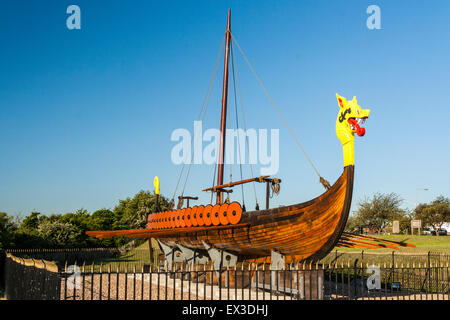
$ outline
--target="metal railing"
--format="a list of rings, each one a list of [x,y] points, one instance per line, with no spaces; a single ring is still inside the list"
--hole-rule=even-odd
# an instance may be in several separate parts
[[[376,263],[381,265],[385,264],[394,265],[408,264],[417,266],[420,265],[445,265],[450,259],[450,253],[446,252],[435,252],[431,251],[420,253],[414,253],[393,251],[391,252],[364,251],[357,251],[353,252],[336,250],[331,252],[323,259],[319,262],[324,264],[333,263],[347,263],[350,261],[352,264],[356,259],[360,262]]]
[[[384,300],[388,299],[401,300],[449,300],[449,271],[448,260],[446,263],[425,265],[411,263],[405,264],[386,264],[378,265],[375,263],[361,262],[356,260],[351,263],[344,264],[343,262],[331,264],[327,267],[326,276],[328,288],[324,290],[329,293],[329,299],[349,299],[376,300],[380,299]]]
[[[252,265],[216,270],[210,265],[196,265],[191,268],[179,264],[171,270],[161,268],[148,271],[134,269],[123,272],[115,271],[110,269],[97,272],[88,271],[83,267],[77,270],[77,276],[70,272],[62,273],[61,299],[66,300],[270,300],[323,299],[323,271],[320,267],[311,269],[269,270],[263,265],[258,266]]]
[[[60,291],[61,283],[57,265],[54,262],[42,260],[24,259],[7,253],[6,258],[4,274],[5,280],[5,297],[9,300],[58,300],[60,296]]]
[[[6,259],[6,299],[100,300],[331,300],[340,299],[363,300],[387,299],[402,300],[450,300],[448,260],[444,265],[430,264],[430,266],[394,265],[377,265],[359,261],[322,264],[301,263],[294,265],[287,265],[281,270],[270,270],[266,264],[241,264],[237,267],[214,270],[211,265],[198,265],[174,264],[171,270],[166,267],[144,269],[135,267],[120,269],[108,265],[95,269],[92,264],[66,265],[55,269],[56,264],[46,261],[18,258],[9,254]]]
[[[114,269],[118,268],[123,271],[126,268],[130,269],[136,266],[139,269],[143,267],[147,269],[152,262],[155,268],[160,255],[163,251],[156,249],[153,250],[153,256],[150,260],[149,248],[134,248],[130,250],[124,251],[117,248],[74,248],[72,249],[8,249],[6,252],[15,256],[27,259],[44,260],[53,261],[62,267],[67,264],[71,265],[84,263],[86,265],[93,265],[95,270],[99,269],[101,265],[110,265]]]

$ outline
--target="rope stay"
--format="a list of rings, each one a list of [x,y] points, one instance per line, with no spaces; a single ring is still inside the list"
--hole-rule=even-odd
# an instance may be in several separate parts
[[[329,182],[321,176],[309,157],[303,148],[296,136],[291,129],[284,118],[276,105],[268,93],[262,82],[254,70],[252,66],[239,45],[235,36],[233,34],[231,38],[237,46],[242,55],[249,66],[255,77],[260,85],[264,91],[269,100],[276,110],[278,114],[298,145],[307,159],[311,166],[318,176],[320,182],[324,187],[327,191],[331,186]]]
[[[240,87],[239,77],[238,73],[237,60],[235,60],[236,68],[236,80],[238,88],[239,100],[241,108],[241,111],[244,127],[245,132],[247,132],[247,126],[242,99],[242,95]],[[253,187],[256,206],[257,210],[259,210],[258,197],[257,199],[256,186],[255,181],[252,182]],[[245,136],[245,145],[247,148],[247,150],[250,154],[248,137],[246,134]],[[253,168],[253,164],[249,161],[251,173],[251,176],[254,177]],[[232,57],[236,56],[234,52],[234,46],[231,46],[232,53]],[[233,39],[233,35],[231,35],[232,40]]]
[[[214,166],[214,171],[213,176],[212,187],[214,187],[215,183],[216,174],[217,166],[218,155],[216,153],[216,162]],[[210,203],[212,206],[213,198],[214,193],[212,192],[211,191],[211,196]]]
[[[221,55],[225,42],[225,35],[224,37],[221,46],[219,50],[210,80],[205,96],[203,100],[200,112],[197,119],[203,123],[205,118],[207,107],[208,107],[212,91],[214,85],[214,81],[217,73],[219,62]],[[176,185],[173,195],[171,202],[170,200],[171,205],[174,204],[174,200],[179,184],[182,175],[186,164],[184,162]],[[187,181],[188,180],[193,160],[193,154],[191,154],[191,159],[186,176],[185,181],[181,195],[183,197],[184,193]],[[179,201],[177,206],[179,210],[184,203]],[[191,140],[191,146],[193,143],[193,136]],[[203,112],[203,117],[202,115]]]
[[[239,129],[238,113],[237,106],[236,88],[235,67],[235,63],[234,52],[233,47],[231,42],[231,57],[232,67],[233,85],[234,99],[235,111],[236,129]],[[241,150],[240,145],[239,132],[237,133],[238,153],[239,158],[240,176],[241,180],[243,180],[242,163]],[[242,199],[244,211],[245,211],[245,203],[244,190],[244,186],[242,183],[241,187]]]

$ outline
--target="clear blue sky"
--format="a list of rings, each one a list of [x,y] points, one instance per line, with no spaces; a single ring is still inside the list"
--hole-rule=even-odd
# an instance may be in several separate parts
[[[160,175],[162,194],[172,197],[180,168],[171,163],[170,152],[175,143],[169,140],[175,128],[191,128],[199,112],[225,29],[227,9],[232,8],[232,30],[263,82],[322,175],[333,183],[343,170],[342,149],[333,129],[338,109],[335,93],[351,98],[356,95],[360,106],[372,109],[371,117],[366,123],[366,137],[356,138],[356,173],[353,209],[359,200],[376,192],[396,192],[405,200],[404,207],[412,207],[416,201],[429,201],[441,194],[449,196],[450,184],[450,103],[450,26],[450,5],[449,1],[179,1],[33,1],[3,0],[0,5],[0,210],[13,215],[27,215],[34,209],[46,214],[71,212],[82,207],[90,211],[114,207],[120,199],[132,196],[140,190],[153,190],[153,176]],[[277,176],[283,180],[280,195],[272,201],[273,205],[289,204],[307,201],[324,191],[316,176],[241,58],[239,69],[248,128],[280,128],[280,170]],[[210,199],[200,190],[211,185],[213,166],[193,166],[185,194],[201,196],[203,203]],[[219,127],[221,66],[208,110],[205,127]],[[66,8],[73,3],[81,7],[81,30],[68,30]],[[381,9],[381,30],[368,30],[366,7],[376,3]],[[247,208],[254,207],[253,189],[246,188]],[[264,188],[258,187],[259,202],[264,204]],[[233,167],[233,180],[239,180],[238,167]],[[240,200],[240,190],[236,190],[233,199]],[[250,177],[250,171],[244,167],[244,177]]]

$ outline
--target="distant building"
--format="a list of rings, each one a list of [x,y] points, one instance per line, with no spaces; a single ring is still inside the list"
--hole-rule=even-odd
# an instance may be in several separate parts
[[[445,229],[447,232],[448,233],[450,233],[450,222],[447,222],[443,224],[441,228]]]

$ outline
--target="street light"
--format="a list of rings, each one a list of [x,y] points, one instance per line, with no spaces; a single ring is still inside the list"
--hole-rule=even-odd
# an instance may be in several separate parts
[[[418,201],[418,191],[420,190],[427,191],[430,189],[426,188],[416,188],[415,195],[415,204],[414,213],[417,207]],[[413,228],[411,224],[411,236],[413,233]],[[420,227],[419,228],[419,235],[421,234]],[[415,212],[414,215],[415,217]]]
[[[417,207],[418,203],[418,193],[419,189],[421,191],[427,191],[430,189],[426,188],[416,188],[416,196],[415,207]]]

